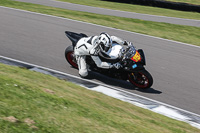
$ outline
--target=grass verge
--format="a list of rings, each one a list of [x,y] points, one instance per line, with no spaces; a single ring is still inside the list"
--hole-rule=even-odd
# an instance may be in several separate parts
[[[163,16],[173,17],[182,18],[191,19],[195,19],[200,20],[200,13],[194,12],[176,11],[178,10],[167,9],[155,7],[145,6],[129,4],[113,2],[98,0],[58,0],[60,1],[73,3],[85,5],[91,6],[104,8],[117,10],[133,12],[147,14]],[[185,1],[187,0],[182,0]],[[199,1],[198,3],[200,3]]]
[[[193,127],[186,123],[174,120],[164,116],[155,113],[132,105],[96,92],[91,91],[66,81],[57,79],[57,78],[39,73],[16,67],[0,64],[0,116],[0,132],[12,132],[19,133],[36,132],[40,133],[49,132],[55,133],[78,132],[92,132],[90,133],[101,132],[107,133],[116,132],[122,133],[138,132],[153,133],[158,132],[167,133],[171,132],[178,133],[188,132],[189,133],[200,132],[200,130]]]
[[[155,36],[163,38],[182,42],[196,45],[200,46],[200,27],[185,26],[172,24],[162,23],[156,22],[146,21],[135,19],[126,18],[118,17],[89,13],[74,11],[57,8],[28,3],[12,1],[10,0],[1,0],[1,1],[0,5],[10,7],[26,10],[36,12],[53,15],[82,21],[106,26],[129,31],[136,32],[149,35]],[[131,40],[129,41],[133,41],[135,40]]]

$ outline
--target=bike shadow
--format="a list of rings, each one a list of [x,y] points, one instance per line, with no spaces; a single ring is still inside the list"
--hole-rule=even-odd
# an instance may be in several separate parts
[[[155,88],[140,89],[131,84],[130,82],[122,80],[112,78],[95,72],[91,72],[90,70],[89,75],[87,79],[91,79],[89,80],[95,79],[105,84],[110,85],[114,87],[120,87],[126,90],[134,90],[139,91],[144,93],[155,94],[160,94],[163,92],[153,89]]]

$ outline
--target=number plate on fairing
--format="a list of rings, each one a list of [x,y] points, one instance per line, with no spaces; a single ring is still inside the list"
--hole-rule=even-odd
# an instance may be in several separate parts
[[[135,54],[131,59],[132,60],[135,62],[141,61],[141,57],[139,52],[137,50]]]

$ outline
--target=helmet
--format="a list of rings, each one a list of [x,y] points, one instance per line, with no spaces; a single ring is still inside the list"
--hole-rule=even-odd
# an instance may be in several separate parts
[[[100,48],[102,52],[107,52],[111,46],[112,44],[112,40],[110,36],[106,33],[101,33],[99,37],[99,41],[98,41]]]

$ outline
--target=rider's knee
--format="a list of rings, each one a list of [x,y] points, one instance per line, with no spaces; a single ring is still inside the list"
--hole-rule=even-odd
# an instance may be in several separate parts
[[[81,69],[79,70],[79,74],[82,78],[86,78],[88,75],[88,71],[86,70]]]

